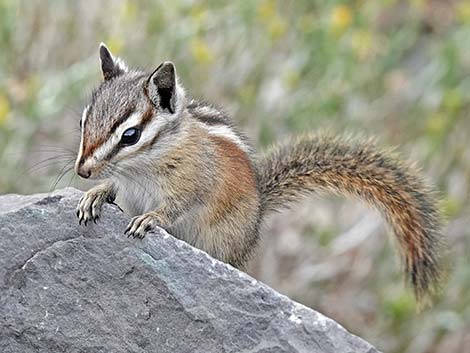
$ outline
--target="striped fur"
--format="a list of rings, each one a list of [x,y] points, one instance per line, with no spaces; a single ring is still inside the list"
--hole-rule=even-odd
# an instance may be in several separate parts
[[[340,195],[346,195],[362,200],[382,213],[394,232],[400,248],[407,280],[412,285],[416,298],[421,301],[426,301],[436,293],[442,278],[441,258],[443,245],[440,220],[436,199],[432,190],[414,167],[398,160],[390,153],[379,149],[372,143],[343,137],[332,137],[325,135],[301,137],[274,148],[265,155],[260,164],[260,193],[262,197],[262,214],[288,207],[302,196],[309,194],[328,191]]]
[[[76,169],[89,168],[92,179],[106,179],[105,183],[87,192],[77,208],[80,221],[96,220],[99,216],[102,202],[115,200],[133,218],[126,232],[135,237],[143,237],[148,230],[157,225],[164,227],[171,233],[217,258],[238,267],[243,267],[258,242],[260,224],[267,213],[287,207],[304,195],[325,191],[358,198],[380,211],[391,226],[398,242],[408,280],[419,300],[431,297],[443,275],[440,264],[441,242],[439,216],[434,196],[417,171],[409,165],[398,161],[389,153],[376,148],[373,143],[353,140],[342,137],[306,136],[276,147],[258,159],[245,136],[238,131],[226,114],[210,105],[188,99],[174,74],[173,63],[162,63],[166,76],[154,79],[158,69],[151,74],[130,70],[111,55],[107,49],[100,49],[105,79],[95,92],[82,117],[82,138],[76,164]],[[141,129],[141,138],[135,145],[123,146],[118,143],[124,131],[132,126]]]

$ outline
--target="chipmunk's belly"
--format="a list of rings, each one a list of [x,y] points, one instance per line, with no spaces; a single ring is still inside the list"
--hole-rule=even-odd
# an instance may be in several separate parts
[[[161,202],[161,193],[159,185],[153,185],[148,179],[142,178],[137,178],[130,182],[128,181],[122,182],[118,179],[116,183],[117,187],[116,199],[115,202],[121,207],[126,214],[133,217],[157,209]]]
[[[195,246],[199,238],[201,233],[206,233],[210,230],[200,221],[201,215],[202,210],[203,212],[203,206],[199,205],[194,205],[191,209],[180,216],[175,223],[167,230],[174,236],[180,239],[185,241],[194,246]]]

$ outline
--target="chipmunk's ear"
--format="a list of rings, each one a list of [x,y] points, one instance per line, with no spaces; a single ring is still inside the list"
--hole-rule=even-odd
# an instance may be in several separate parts
[[[104,81],[109,80],[124,73],[129,72],[127,67],[122,60],[118,58],[114,58],[109,50],[104,43],[101,43],[99,49],[100,58],[101,64],[101,69]]]
[[[182,88],[178,87],[175,67],[173,63],[169,62],[164,62],[151,74],[147,82],[147,93],[150,99],[154,104],[157,107],[164,110],[168,110],[172,114],[176,112],[178,103],[182,97]]]

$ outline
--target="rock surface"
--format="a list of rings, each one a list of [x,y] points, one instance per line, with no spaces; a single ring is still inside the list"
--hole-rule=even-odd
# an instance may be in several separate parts
[[[79,227],[75,214],[75,208],[81,193],[73,189],[64,189],[52,194],[26,196],[10,195],[0,196],[0,352],[166,352],[177,353],[244,352],[248,353],[307,352],[311,353],[378,352],[371,345],[348,332],[332,320],[291,300],[243,273],[172,237],[162,230],[148,235],[143,241],[126,238],[123,233],[129,219],[114,206],[106,205],[100,223]]]

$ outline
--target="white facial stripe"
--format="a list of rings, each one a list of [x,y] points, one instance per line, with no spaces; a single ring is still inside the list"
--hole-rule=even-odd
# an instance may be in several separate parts
[[[209,134],[214,135],[216,135],[227,139],[233,142],[238,146],[245,152],[248,152],[248,148],[243,142],[239,136],[228,126],[224,125],[219,125],[211,126],[204,123],[200,124],[207,130]]]
[[[97,148],[93,154],[93,157],[97,159],[97,160],[101,160],[106,157],[119,142],[125,130],[140,124],[144,112],[136,111],[130,115],[128,119],[122,123],[108,139],[107,141],[98,148]]]
[[[169,123],[169,119],[172,119],[162,114],[160,114],[156,119],[152,119],[147,125],[142,133],[139,143],[141,145],[145,144],[150,143],[157,133],[161,130],[163,126]]]
[[[127,120],[120,125],[108,140],[94,152],[93,157],[99,160],[104,159],[120,141],[123,133],[128,129],[137,126],[141,124],[141,121],[144,115],[144,111],[136,111]],[[163,126],[169,123],[170,116],[166,116],[161,113],[158,119],[153,119],[146,125],[138,142],[134,145],[125,147],[127,153],[131,153],[139,149],[143,145],[151,142],[157,133],[161,130]]]
[[[82,126],[84,126],[86,119],[88,115],[88,112],[90,107],[88,104],[84,109],[83,113],[82,114],[81,120],[82,122]]]
[[[89,109],[89,105],[87,105],[84,109],[84,110],[81,117],[81,127],[82,125],[81,132],[81,139],[78,156],[77,155],[77,160],[78,162],[81,158],[83,153],[83,127],[85,123],[88,113]]]
[[[158,119],[152,119],[146,126],[139,140],[139,142],[134,145],[126,147],[126,152],[130,153],[140,148],[141,145],[151,142],[155,135],[160,131],[162,127],[170,122],[170,120],[178,118],[180,112],[182,111],[185,100],[185,92],[182,86],[177,83],[176,88],[176,113],[172,114],[161,112],[160,111]],[[125,122],[120,125],[109,139],[93,153],[93,157],[97,160],[103,160],[119,142],[124,131],[130,128],[140,124],[144,113],[143,111],[137,111],[132,114]],[[122,69],[128,69],[123,62],[119,62],[120,65],[123,65]],[[114,60],[120,60],[118,58]]]

